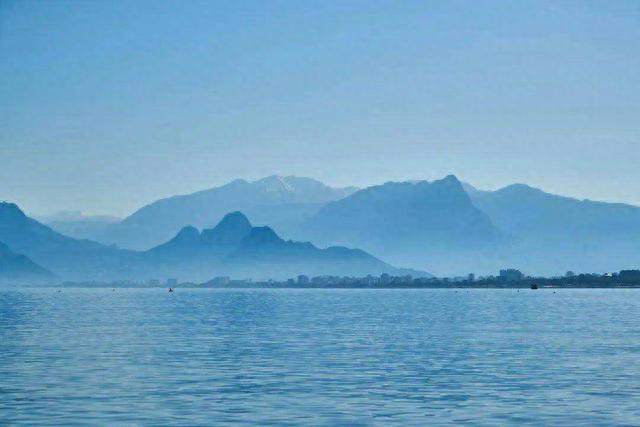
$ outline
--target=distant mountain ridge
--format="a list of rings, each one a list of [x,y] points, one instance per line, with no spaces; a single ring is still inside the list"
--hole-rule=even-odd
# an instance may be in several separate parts
[[[321,247],[335,245],[358,247],[393,264],[431,271],[438,275],[459,275],[467,273],[492,274],[505,267],[519,268],[529,274],[559,275],[568,270],[599,273],[637,267],[640,256],[640,208],[630,205],[579,200],[555,195],[521,184],[514,184],[495,191],[481,191],[451,175],[432,182],[418,180],[387,183],[358,190],[352,187],[334,189],[309,178],[271,176],[254,182],[236,180],[224,186],[189,195],[160,200],[142,208],[100,236],[102,242],[114,242],[147,248],[166,242],[187,224],[208,230],[228,212],[242,210],[257,224],[272,226],[288,238],[313,242]]]
[[[84,278],[88,277],[99,278],[110,276],[113,271],[125,271],[132,258],[132,252],[109,247],[92,241],[74,239],[63,235],[27,216],[15,204],[2,202],[0,206],[0,240],[8,245],[13,251],[25,255],[38,264],[52,271],[61,277],[72,278]]]
[[[397,269],[360,250],[341,248],[320,249],[309,243],[282,240],[270,227],[253,227],[242,212],[230,212],[213,228],[200,231],[191,226],[183,227],[179,233],[168,241],[144,252],[125,250],[86,240],[79,240],[64,236],[28,217],[13,203],[0,203],[0,240],[54,273],[61,279],[82,280],[143,280],[160,277],[177,277],[182,280],[205,281],[216,275],[233,275],[237,277],[256,279],[286,279],[299,274],[336,275],[347,276],[388,273],[405,274],[406,270]],[[422,275],[427,273],[415,272]]]
[[[495,191],[481,191],[469,188],[468,192],[474,204],[489,215],[496,226],[509,236],[508,243],[499,249],[499,256],[504,264],[516,265],[538,274],[558,274],[568,270],[588,272],[604,272],[636,267],[640,264],[640,207],[625,204],[597,202],[554,195],[523,184],[514,184]]]
[[[450,174],[443,179],[435,181],[391,182],[361,190],[343,199],[327,204],[301,226],[299,236],[321,244],[335,244],[356,246],[392,262],[424,269],[427,265],[436,266],[442,271],[453,268],[463,259],[473,255],[497,244],[501,238],[501,233],[493,224],[488,216],[474,205],[456,177]]]
[[[82,239],[101,235],[110,227],[121,219],[113,216],[105,215],[86,215],[79,211],[63,211],[48,215],[40,215],[33,218],[60,233],[70,237]]]
[[[38,265],[25,256],[15,253],[5,244],[0,241],[0,283],[5,282],[14,282],[30,281],[34,280],[39,281],[53,278],[53,274],[49,271]]]
[[[47,215],[37,215],[33,217],[41,223],[62,222],[94,222],[113,223],[121,220],[121,218],[109,215],[85,215],[82,211],[76,210],[69,210],[65,211],[61,211]]]
[[[378,275],[382,273],[406,274],[408,270],[397,269],[360,250],[337,247],[320,249],[308,242],[284,241],[268,226],[253,227],[245,216],[240,212],[228,213],[213,229],[198,230],[192,226],[185,227],[173,238],[167,242],[143,253],[144,259],[159,268],[164,268],[170,271],[194,275],[204,280],[213,274],[256,279],[288,279],[300,274],[315,275],[337,275],[341,276]],[[412,271],[421,276],[429,275],[423,272]]]
[[[199,228],[210,227],[217,223],[226,213],[233,211],[242,211],[251,218],[254,223],[273,226],[287,234],[290,229],[320,208],[325,203],[345,197],[355,191],[354,187],[333,188],[313,179],[291,176],[273,176],[250,182],[242,179],[235,180],[225,185],[185,195],[176,196],[159,200],[141,208],[120,222],[106,227],[95,234],[83,236],[108,244],[114,243],[122,247],[141,250],[147,249],[169,239],[184,226],[189,224]]]

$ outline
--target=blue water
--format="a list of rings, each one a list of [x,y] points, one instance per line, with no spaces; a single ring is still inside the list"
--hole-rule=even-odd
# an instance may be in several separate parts
[[[0,290],[0,425],[212,425],[432,425],[469,422],[478,425],[626,425],[640,423],[640,290],[520,290],[246,290],[178,290],[171,295],[162,289],[62,289]]]

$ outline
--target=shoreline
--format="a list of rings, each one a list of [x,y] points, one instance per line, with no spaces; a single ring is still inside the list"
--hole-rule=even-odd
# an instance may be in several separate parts
[[[426,286],[412,285],[388,285],[366,286],[341,285],[303,286],[282,284],[266,285],[254,283],[245,285],[216,286],[192,284],[180,284],[171,286],[172,289],[249,289],[257,290],[262,289],[357,289],[374,290],[429,289],[473,289],[538,290],[551,289],[556,290],[567,289],[640,289],[640,284],[599,285],[585,284],[568,286],[552,285],[539,285],[537,289],[531,289],[530,285],[503,286],[495,285],[486,286],[482,285],[476,286],[467,284]],[[49,284],[45,285],[23,284],[7,284],[0,289],[35,288],[50,288],[61,289],[65,288],[76,289],[161,289],[165,290],[171,287],[164,285],[126,285],[79,283],[75,284]]]

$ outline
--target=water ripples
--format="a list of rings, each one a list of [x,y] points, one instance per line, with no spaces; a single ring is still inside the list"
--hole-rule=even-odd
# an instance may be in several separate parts
[[[637,423],[640,418],[640,290],[513,291],[509,290],[279,290],[178,290],[172,294],[160,289],[63,289],[0,290],[0,424],[61,425],[114,425],[118,424],[171,425],[251,424],[264,425],[431,425],[469,422],[477,425],[516,424],[620,425]]]

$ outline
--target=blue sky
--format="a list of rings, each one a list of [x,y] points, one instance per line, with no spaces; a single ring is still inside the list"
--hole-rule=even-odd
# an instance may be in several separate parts
[[[640,203],[640,3],[636,1],[301,1],[60,1],[40,2],[3,0],[0,6],[0,198],[17,202],[32,214],[68,209],[123,215],[156,198],[208,188],[238,177],[250,179],[272,174],[311,176],[334,185],[370,185],[390,180],[433,179],[453,173],[481,188],[495,188],[515,182],[524,182],[554,192],[581,198]]]

